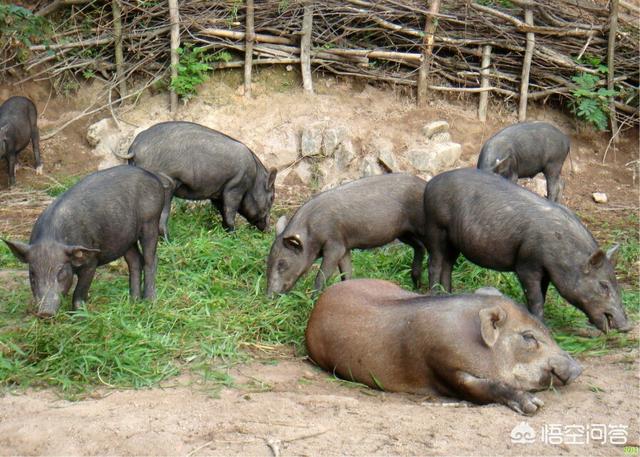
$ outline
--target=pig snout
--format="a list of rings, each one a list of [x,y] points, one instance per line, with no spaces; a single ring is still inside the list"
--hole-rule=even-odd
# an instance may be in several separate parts
[[[269,218],[268,215],[265,219],[258,221],[255,225],[257,229],[263,232],[266,232],[269,228]]]
[[[582,368],[580,364],[568,355],[563,356],[556,356],[551,358],[549,363],[552,375],[555,379],[559,380],[561,384],[566,385],[575,380],[582,372]]]
[[[604,312],[600,315],[589,319],[600,331],[607,333],[611,330],[618,330],[622,332],[627,332],[631,330],[632,326],[629,322],[624,312],[625,311],[614,309]]]
[[[38,302],[38,309],[35,315],[41,318],[51,318],[57,311],[60,305],[60,298],[58,294],[54,292],[47,292]]]

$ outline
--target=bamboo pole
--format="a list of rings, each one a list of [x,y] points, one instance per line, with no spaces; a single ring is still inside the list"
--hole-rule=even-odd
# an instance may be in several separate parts
[[[302,79],[303,77],[303,85],[305,92],[313,94],[313,87],[311,75],[311,34],[313,15],[312,4],[308,2],[304,6],[304,10],[301,34],[300,52]]]
[[[171,68],[171,80],[173,81],[178,75],[178,71],[177,67],[179,62],[178,49],[180,45],[179,17],[178,0],[168,0],[171,28],[170,48]],[[176,113],[178,104],[178,96],[174,89],[171,87],[170,98],[170,109],[171,113]]]
[[[481,80],[481,88],[489,87],[489,73],[490,59],[492,47],[487,45],[483,46],[482,53],[481,70],[480,68]],[[489,91],[484,91],[480,92],[479,101],[478,115],[480,121],[485,122],[486,118],[488,102]]]
[[[527,97],[531,64],[535,43],[535,35],[531,32],[527,32],[526,37],[526,43],[525,54],[523,60],[522,75],[521,79],[520,94],[518,117],[520,122],[526,121],[527,101]],[[529,7],[525,11],[525,23],[533,27],[533,12]]]
[[[246,11],[246,25],[245,48],[244,79],[244,96],[250,99],[251,95],[252,64],[253,56],[253,47],[255,39],[254,22],[254,0],[247,0]]]
[[[611,91],[614,90],[615,55],[615,46],[618,18],[618,0],[611,0],[610,7],[609,30],[607,56],[607,64],[608,68],[607,77],[607,89]],[[614,144],[618,143],[617,129],[618,130],[616,115],[616,108],[612,97],[609,106],[609,115],[612,139]]]
[[[426,18],[422,55],[422,61],[419,70],[417,96],[417,102],[419,106],[424,106],[427,100],[428,82],[430,68],[432,61],[432,53],[435,36],[435,32],[438,20],[436,15],[439,13],[440,4],[440,0],[433,0]]]
[[[127,96],[127,87],[124,72],[124,65],[123,67],[124,60],[122,44],[122,28],[121,15],[120,0],[112,0],[112,12],[114,23],[115,56],[116,74],[121,98]]]

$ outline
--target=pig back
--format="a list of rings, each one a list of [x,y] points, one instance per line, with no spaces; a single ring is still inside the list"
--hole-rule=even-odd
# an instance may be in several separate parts
[[[139,168],[127,165],[122,165],[94,173],[86,177],[56,199],[40,216],[33,227],[30,244],[49,239],[68,245],[80,245],[101,251],[98,257],[99,266],[121,257],[140,236],[142,225],[146,223],[153,223],[157,226],[164,201],[164,194],[162,184],[153,174]]]
[[[559,246],[571,243],[573,248],[591,252],[596,245],[595,241],[588,231],[568,209],[545,199],[495,174],[475,169],[460,169],[443,173],[432,179],[426,186],[424,202],[427,230],[427,239],[435,239],[433,234],[444,229],[448,242],[473,262],[485,267],[506,271],[512,270],[520,258],[527,257],[528,261],[546,264],[557,255]]]
[[[422,232],[424,225],[424,211],[422,203],[425,181],[417,177],[405,174],[387,174],[357,180],[326,191],[314,197],[297,210],[285,230],[285,236],[299,232],[312,233],[314,238],[321,243],[330,240],[335,240],[337,235],[347,248],[370,248],[385,244],[405,234]]]
[[[249,189],[255,180],[261,165],[252,152],[243,144],[221,133],[198,124],[187,122],[165,122],[153,126],[138,135],[130,147],[129,154],[134,156],[132,160],[135,165],[156,173],[164,173],[184,185],[175,192],[181,198],[203,199],[219,197],[225,185],[232,180],[242,183]]]

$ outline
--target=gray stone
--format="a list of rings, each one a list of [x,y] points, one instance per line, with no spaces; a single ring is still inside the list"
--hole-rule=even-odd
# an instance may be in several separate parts
[[[526,188],[539,195],[546,198],[546,180],[542,175],[538,175],[533,178],[528,179],[524,179],[522,185]]]
[[[373,156],[369,155],[363,159],[362,166],[362,177],[366,177],[375,175],[379,175],[383,173],[383,171],[378,162],[377,158]]]
[[[378,159],[381,164],[390,172],[398,171],[399,167],[398,162],[395,155],[393,151],[385,150],[381,150],[378,154]]]
[[[440,132],[433,134],[429,140],[429,141],[435,143],[444,143],[451,142],[451,136],[449,132]]]
[[[346,129],[342,127],[336,127],[334,128],[328,128],[324,130],[322,142],[322,152],[324,156],[328,157],[332,157],[337,147],[346,139],[347,133]]]
[[[302,183],[307,184],[311,183],[313,176],[310,164],[306,160],[302,160],[294,167],[293,172]]]
[[[415,147],[406,152],[406,156],[413,167],[422,172],[437,173],[450,169],[460,157],[462,150],[460,143],[437,143]]]
[[[315,124],[304,127],[301,134],[301,154],[303,157],[320,155],[322,151],[322,144],[324,127],[320,124]]]
[[[289,128],[283,128],[271,131],[268,135],[263,135],[260,140],[260,144],[257,144],[254,150],[266,166],[281,169],[290,165],[298,158],[299,142],[299,137],[293,129]]]
[[[593,200],[597,203],[603,204],[608,202],[608,198],[606,194],[607,193],[599,192],[594,192],[592,195]]]
[[[87,141],[91,147],[96,147],[105,136],[110,135],[118,131],[116,126],[111,118],[105,118],[89,126],[87,132],[86,137]]]
[[[343,171],[347,169],[353,160],[356,156],[355,150],[351,140],[347,139],[339,144],[335,152],[335,165],[338,170]]]
[[[438,121],[431,122],[423,126],[423,133],[427,139],[431,139],[434,135],[439,133],[448,132],[449,128],[448,122],[442,120]]]

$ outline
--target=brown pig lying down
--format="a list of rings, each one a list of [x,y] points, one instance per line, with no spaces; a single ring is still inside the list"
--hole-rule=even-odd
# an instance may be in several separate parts
[[[368,279],[344,281],[329,287],[319,298],[311,314],[306,331],[306,343],[311,359],[321,367],[343,378],[386,390],[422,394],[436,394],[463,399],[482,404],[501,403],[522,414],[533,414],[543,405],[542,401],[528,392],[570,383],[582,372],[580,365],[556,344],[546,327],[523,308],[504,296],[484,293],[433,297],[408,292],[388,281]]]

